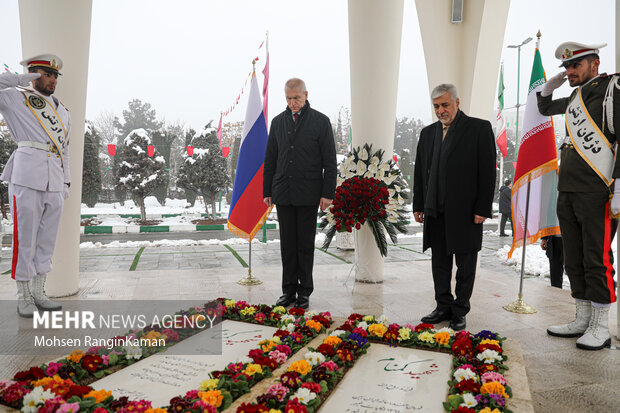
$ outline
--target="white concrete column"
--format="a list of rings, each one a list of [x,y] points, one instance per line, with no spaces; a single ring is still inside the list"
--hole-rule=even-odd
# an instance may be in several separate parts
[[[52,261],[53,269],[47,280],[46,290],[49,295],[57,297],[75,294],[78,290],[81,190],[82,184],[83,144],[90,38],[92,0],[19,0],[22,49],[24,58],[41,53],[53,53],[62,58],[64,64],[55,94],[70,111],[71,118],[70,145],[70,159],[71,181],[70,196],[65,202],[62,220]]]
[[[452,0],[416,0],[417,13],[422,37],[428,77],[429,91],[440,83],[453,83],[459,91],[460,99],[460,108],[468,115],[483,118],[495,123],[493,114],[497,83],[506,23],[511,0],[463,0],[463,22],[455,24],[451,22]]]
[[[349,0],[348,7],[350,67],[353,147],[362,146],[366,143],[372,144],[374,150],[383,149],[385,153],[385,160],[390,159],[393,151],[393,139],[395,123],[404,0]],[[383,282],[383,260],[376,245],[374,238],[366,223],[360,231],[356,231],[356,253],[358,260],[356,271],[356,281]]]

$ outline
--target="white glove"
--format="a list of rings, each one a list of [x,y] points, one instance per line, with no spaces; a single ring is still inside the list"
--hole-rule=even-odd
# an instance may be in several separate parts
[[[65,184],[64,187],[63,195],[63,199],[66,200],[69,196],[69,186]]]
[[[24,87],[30,86],[30,82],[41,77],[41,73],[27,73],[25,74],[19,74],[17,75],[18,85]]]
[[[566,75],[566,71],[563,71],[548,79],[544,85],[541,91],[541,96],[544,97],[551,95],[555,89],[559,88],[567,80]]]
[[[620,180],[616,179],[614,193],[613,197],[612,197],[610,205],[611,213],[614,216],[620,213]]]

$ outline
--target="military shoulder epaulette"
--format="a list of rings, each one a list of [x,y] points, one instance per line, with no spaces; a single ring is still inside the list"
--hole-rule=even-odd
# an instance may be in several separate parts
[[[616,73],[610,74],[603,73],[605,74],[600,74],[599,77],[603,78],[607,78],[611,77],[615,75],[619,75],[620,77],[620,72]]]

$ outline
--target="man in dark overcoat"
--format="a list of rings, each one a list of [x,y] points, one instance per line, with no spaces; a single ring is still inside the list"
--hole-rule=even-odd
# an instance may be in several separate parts
[[[265,157],[263,179],[263,192],[264,202],[269,206],[276,204],[280,233],[280,245],[283,269],[282,286],[283,295],[275,303],[279,306],[287,306],[294,303],[296,307],[307,309],[309,305],[309,297],[313,290],[313,281],[312,276],[318,208],[324,210],[330,206],[335,196],[337,172],[335,144],[331,124],[327,116],[310,107],[305,83],[301,79],[293,78],[286,82],[284,90],[288,108],[273,119],[271,124]]]
[[[511,224],[511,230],[514,235],[514,229],[512,224],[511,207],[511,202],[512,184],[511,180],[507,179],[504,184],[499,190],[499,213],[501,214],[500,227],[499,226],[500,233],[500,237],[505,237],[509,236],[505,232],[505,226],[507,221],[510,220]]]
[[[494,136],[491,125],[488,121],[467,116],[460,110],[457,88],[451,84],[441,84],[432,91],[431,96],[435,112],[439,121],[424,128],[421,132],[417,150],[414,175],[414,191],[413,208],[415,221],[424,224],[423,249],[432,248],[432,270],[437,308],[422,318],[422,322],[434,324],[449,320],[451,329],[461,330],[466,327],[466,315],[470,309],[470,299],[473,290],[478,250],[482,249],[482,223],[492,215],[492,203],[495,186],[495,157]],[[457,264],[455,298],[451,291],[452,267],[454,258]]]

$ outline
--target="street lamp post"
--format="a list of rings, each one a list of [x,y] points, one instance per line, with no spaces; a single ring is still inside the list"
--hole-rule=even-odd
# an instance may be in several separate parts
[[[520,51],[521,47],[530,42],[533,39],[530,37],[526,38],[521,44],[517,45],[507,45],[508,48],[518,48],[518,64],[517,87],[517,99],[516,108],[517,112],[516,117],[516,125],[515,150],[514,161],[517,161],[519,141],[519,110],[521,105],[519,103],[520,79]]]

